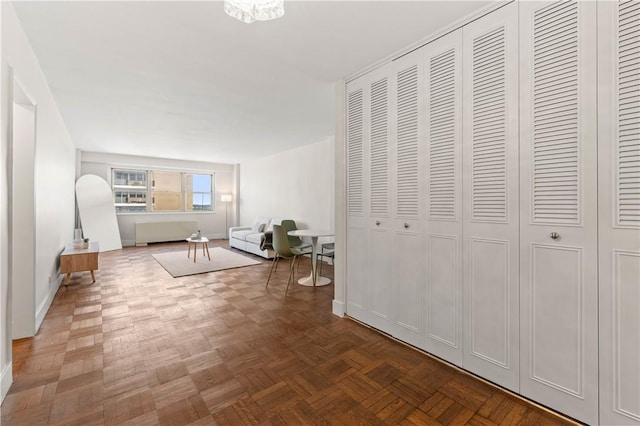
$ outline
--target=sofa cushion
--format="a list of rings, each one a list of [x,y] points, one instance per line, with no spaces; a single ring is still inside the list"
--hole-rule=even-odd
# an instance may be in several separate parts
[[[246,235],[245,240],[249,243],[255,244],[258,245],[260,244],[263,233],[250,233]]]
[[[246,241],[246,237],[248,234],[252,234],[254,232],[251,230],[238,230],[240,231],[236,231],[232,232],[231,237],[239,240]]]

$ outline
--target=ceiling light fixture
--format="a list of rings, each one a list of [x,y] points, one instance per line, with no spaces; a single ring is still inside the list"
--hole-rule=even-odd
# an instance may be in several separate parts
[[[281,17],[284,13],[284,9],[283,0],[224,0],[224,9],[227,14],[245,23],[251,23],[257,20],[268,20]]]

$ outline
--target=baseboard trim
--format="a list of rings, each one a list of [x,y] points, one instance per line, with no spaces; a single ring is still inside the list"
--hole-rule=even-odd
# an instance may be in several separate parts
[[[2,402],[7,394],[12,383],[12,362],[9,362],[2,371],[0,379],[0,403]]]
[[[340,317],[344,317],[345,311],[345,303],[334,299],[332,303],[332,310],[333,314]]]
[[[37,333],[49,309],[62,282],[64,275],[58,275],[56,279],[52,280],[52,284],[49,289],[49,293],[47,297],[43,302],[38,308],[36,312],[35,335]]]

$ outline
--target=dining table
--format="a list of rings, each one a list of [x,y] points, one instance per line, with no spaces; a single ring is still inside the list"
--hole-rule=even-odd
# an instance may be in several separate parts
[[[330,284],[331,280],[326,277],[317,276],[316,273],[317,264],[318,242],[319,237],[330,237],[334,235],[334,232],[330,231],[307,229],[300,229],[296,230],[288,231],[288,235],[300,237],[307,237],[311,238],[312,248],[312,258],[311,256],[312,267],[310,276],[303,277],[298,280],[298,284],[305,286],[324,286]]]

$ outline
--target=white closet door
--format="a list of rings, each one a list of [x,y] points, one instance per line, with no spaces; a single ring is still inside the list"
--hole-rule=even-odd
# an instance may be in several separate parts
[[[599,236],[599,316],[600,394],[600,424],[640,425],[640,178],[640,1],[598,2],[598,65],[598,107]]]
[[[425,282],[426,350],[456,365],[462,365],[462,157],[462,30],[458,30],[424,47],[424,66],[425,84],[421,86],[421,91],[425,96],[425,130],[421,141],[426,152],[427,180],[426,197],[426,271]]]
[[[370,135],[367,178],[370,188],[370,196],[367,200],[369,212],[367,220],[368,241],[366,245],[360,245],[360,250],[367,252],[368,271],[367,288],[368,309],[367,316],[367,324],[392,335],[395,316],[394,284],[392,272],[392,263],[393,259],[392,246],[393,241],[389,187],[390,183],[390,148],[391,142],[390,138],[392,122],[390,109],[392,102],[393,78],[389,76],[389,66],[385,66],[367,75],[366,87],[370,106],[370,116],[368,131]]]
[[[346,186],[347,198],[347,236],[346,265],[346,314],[366,323],[367,302],[366,298],[367,288],[367,250],[363,249],[367,244],[367,234],[365,224],[365,200],[366,196],[365,167],[365,151],[368,141],[367,124],[369,120],[368,96],[365,79],[358,79],[347,84],[346,91],[346,112],[347,116],[346,131],[346,149],[347,178]]]
[[[521,2],[520,7],[521,213],[521,393],[526,396],[580,420],[592,424],[598,422],[598,396],[597,185],[596,48],[596,2]]]
[[[519,256],[518,177],[518,86],[517,3],[511,3],[463,28],[463,212],[463,247],[464,353],[463,364],[465,368],[505,387],[517,391],[519,366],[518,351]]]
[[[420,216],[421,211],[420,207],[421,173],[419,137],[422,131],[419,118],[420,106],[421,66],[422,51],[418,50],[393,62],[393,75],[396,85],[393,111],[395,120],[394,132],[393,167],[395,178],[394,229],[393,254],[395,317],[394,335],[402,340],[419,347],[424,347],[423,318],[423,294],[422,277],[423,253],[420,236],[421,229]]]

